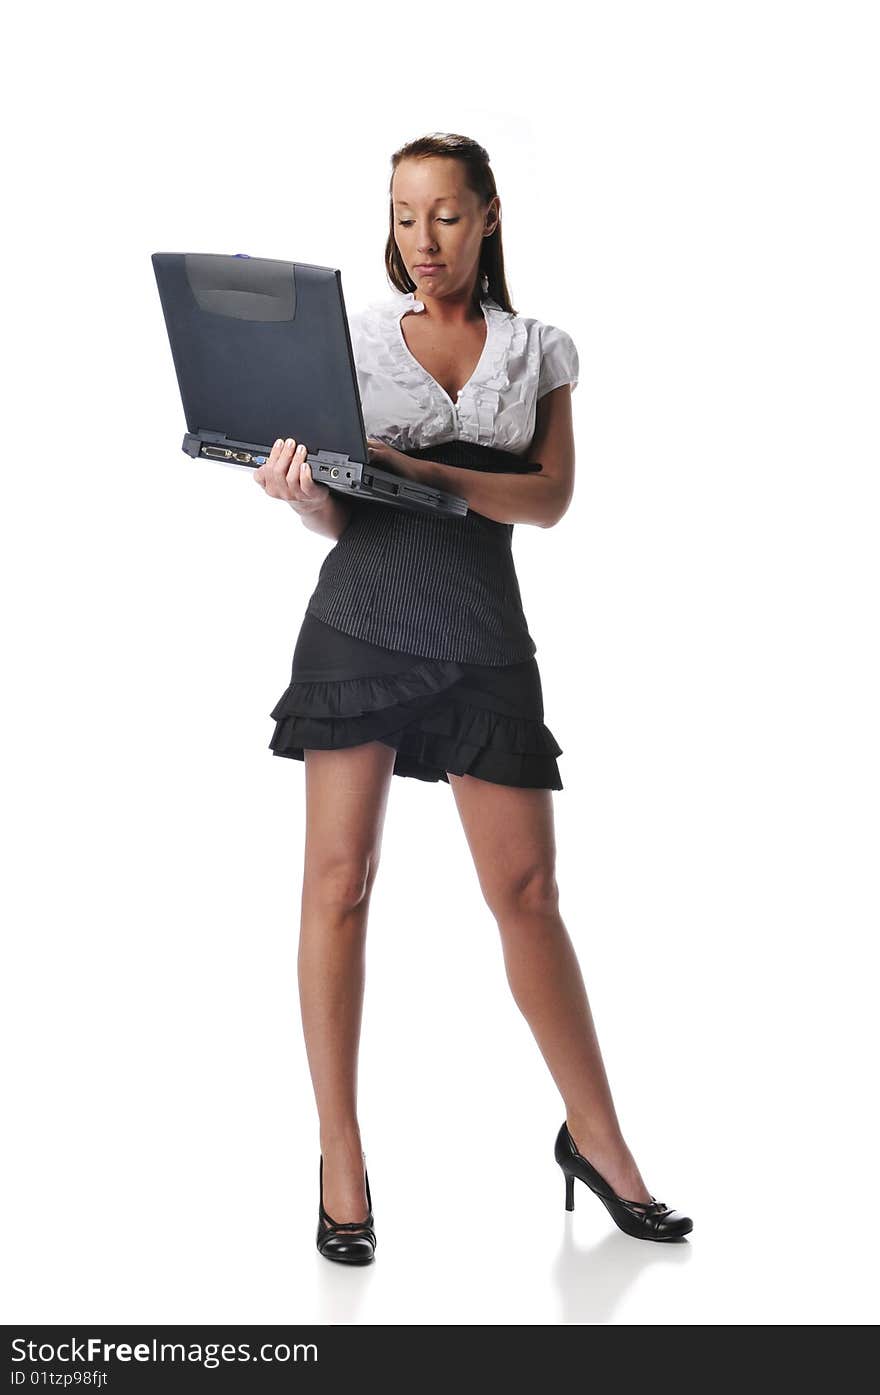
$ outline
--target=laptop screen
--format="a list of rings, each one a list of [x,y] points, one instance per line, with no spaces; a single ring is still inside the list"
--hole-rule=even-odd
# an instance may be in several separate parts
[[[235,255],[155,253],[152,258],[188,430],[223,433],[232,440],[270,447],[277,437],[294,437],[314,453],[320,450],[339,452],[365,464],[369,458],[339,270],[300,263]]]

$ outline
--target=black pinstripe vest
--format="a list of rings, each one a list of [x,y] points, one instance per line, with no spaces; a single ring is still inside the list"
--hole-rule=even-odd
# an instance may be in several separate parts
[[[512,551],[513,524],[496,522],[470,509],[465,517],[441,517],[395,509],[354,497],[348,525],[324,560],[306,610],[325,623],[367,642],[420,656],[496,666],[524,661],[537,652],[524,615]],[[465,468],[510,471],[513,457],[505,450],[454,440],[407,453],[413,456]]]

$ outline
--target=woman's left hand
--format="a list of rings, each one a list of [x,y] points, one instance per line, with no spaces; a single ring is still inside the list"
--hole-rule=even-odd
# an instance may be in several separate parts
[[[417,463],[412,457],[388,445],[377,438],[368,437],[367,441],[371,460],[392,472],[410,478],[416,478],[415,467]]]

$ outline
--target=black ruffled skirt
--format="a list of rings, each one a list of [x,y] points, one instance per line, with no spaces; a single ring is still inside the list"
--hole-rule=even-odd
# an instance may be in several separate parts
[[[542,686],[536,659],[498,667],[426,658],[370,644],[326,624],[306,611],[295,647],[290,682],[270,714],[277,724],[269,746],[273,754],[303,760],[305,749],[336,749],[378,740],[396,750],[393,774],[448,783],[447,771],[516,787],[563,789],[556,758],[563,751],[544,722]]]

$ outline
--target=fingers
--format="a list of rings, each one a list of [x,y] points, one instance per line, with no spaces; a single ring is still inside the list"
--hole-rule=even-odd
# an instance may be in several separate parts
[[[306,460],[307,448],[304,443],[298,443],[292,438],[279,438],[273,445],[267,462],[254,473],[254,477],[270,496],[295,504],[319,506],[329,492],[328,487],[313,481],[310,467]]]
[[[300,492],[306,500],[318,503],[323,502],[329,491],[328,487],[319,483],[314,480],[310,466],[304,458],[300,469],[299,480]]]
[[[284,472],[282,477],[285,490],[281,497],[285,498],[289,501],[298,501],[302,496],[300,485],[301,478],[307,452],[306,446],[302,443],[298,444],[292,438],[288,438],[281,453],[280,462],[280,469]]]
[[[290,502],[303,502],[319,506],[329,493],[329,488],[313,480],[311,468],[306,459],[307,449],[305,445],[301,445],[295,450],[287,481],[292,496]]]
[[[280,437],[274,443],[267,461],[253,472],[253,479],[263,487],[266,493],[274,497],[279,497],[276,492],[279,473],[279,463],[285,449],[285,441]]]
[[[301,484],[305,476],[310,475],[310,467],[306,464],[307,447],[302,443],[295,445],[291,451],[289,441],[284,451],[288,464],[286,482],[293,498],[295,499],[302,494]]]

